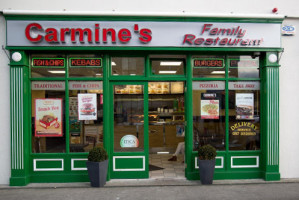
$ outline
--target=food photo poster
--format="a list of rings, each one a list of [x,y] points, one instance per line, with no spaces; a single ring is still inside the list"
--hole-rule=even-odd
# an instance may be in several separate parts
[[[219,100],[201,100],[201,118],[204,119],[219,119]]]
[[[236,96],[236,119],[253,119],[254,117],[254,94],[252,93],[237,93]]]
[[[78,94],[78,114],[79,120],[96,120],[97,118],[97,96],[96,94],[92,94],[88,93],[90,94]]]
[[[35,136],[38,137],[61,137],[63,136],[62,127],[62,99],[54,99],[46,98],[44,99],[35,99]]]

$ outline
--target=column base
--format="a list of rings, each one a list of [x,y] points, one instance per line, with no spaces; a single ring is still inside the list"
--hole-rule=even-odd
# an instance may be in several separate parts
[[[10,180],[10,186],[26,186],[30,181],[29,182],[29,177],[11,177]]]
[[[266,172],[264,176],[264,179],[267,181],[279,181],[280,179],[280,173],[276,172]]]

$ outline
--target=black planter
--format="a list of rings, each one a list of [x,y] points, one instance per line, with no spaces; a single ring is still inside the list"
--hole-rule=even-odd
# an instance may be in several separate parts
[[[205,185],[214,183],[213,182],[213,180],[215,165],[215,159],[213,160],[199,160],[198,158],[198,164],[199,168],[200,176],[201,183]]]
[[[92,188],[93,187],[102,187],[106,184],[107,174],[108,164],[108,160],[106,160],[102,162],[95,162],[87,161],[86,164],[88,171],[88,173]]]

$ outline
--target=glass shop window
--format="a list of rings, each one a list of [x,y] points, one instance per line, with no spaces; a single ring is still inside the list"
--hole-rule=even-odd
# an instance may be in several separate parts
[[[139,75],[144,75],[144,67],[145,61],[144,57],[112,57],[111,60],[111,66],[112,70],[111,74],[115,76],[120,75],[134,76]]]
[[[103,85],[102,81],[69,81],[69,124],[70,142],[69,140],[70,148],[70,152],[86,152],[90,151],[93,147],[98,146],[103,146]]]
[[[225,76],[225,57],[223,56],[195,56],[197,57],[193,57],[192,61],[193,71],[193,77],[202,78],[224,78]]]
[[[65,106],[65,82],[61,81],[33,81],[31,84],[31,90],[32,96],[31,100],[32,114],[32,153],[58,153],[65,152],[65,114],[64,110]]]
[[[229,77],[240,78],[258,78],[260,77],[259,70],[259,56],[253,56],[239,55],[237,56],[230,56],[228,57],[229,67]]]
[[[102,77],[103,75],[103,61],[100,55],[70,55],[69,58],[69,77]]]
[[[151,64],[152,74],[155,75],[183,75],[185,74],[184,69],[185,71],[185,64],[184,60],[178,59],[167,59],[163,58],[165,59],[153,59],[151,60]]]
[[[52,77],[65,77],[66,69],[65,71],[66,59],[64,55],[45,55],[33,54],[31,57],[31,77],[33,78]]]
[[[197,150],[199,146],[209,144],[213,146],[218,150],[225,150],[225,81],[195,81],[192,83],[193,103],[193,150]]]
[[[260,83],[257,81],[236,81],[234,82],[229,82],[229,150],[260,150]]]

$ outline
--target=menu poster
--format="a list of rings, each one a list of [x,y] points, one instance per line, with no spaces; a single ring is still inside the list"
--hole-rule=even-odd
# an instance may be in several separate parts
[[[253,119],[254,117],[254,94],[252,93],[236,93],[236,119]]]
[[[88,93],[89,94],[78,94],[78,114],[79,120],[96,120],[97,118],[97,95]]]
[[[62,99],[55,99],[47,98],[45,99],[35,99],[35,136],[38,137],[61,137],[63,136],[62,127]]]
[[[219,100],[201,100],[201,118],[204,119],[219,119]]]

